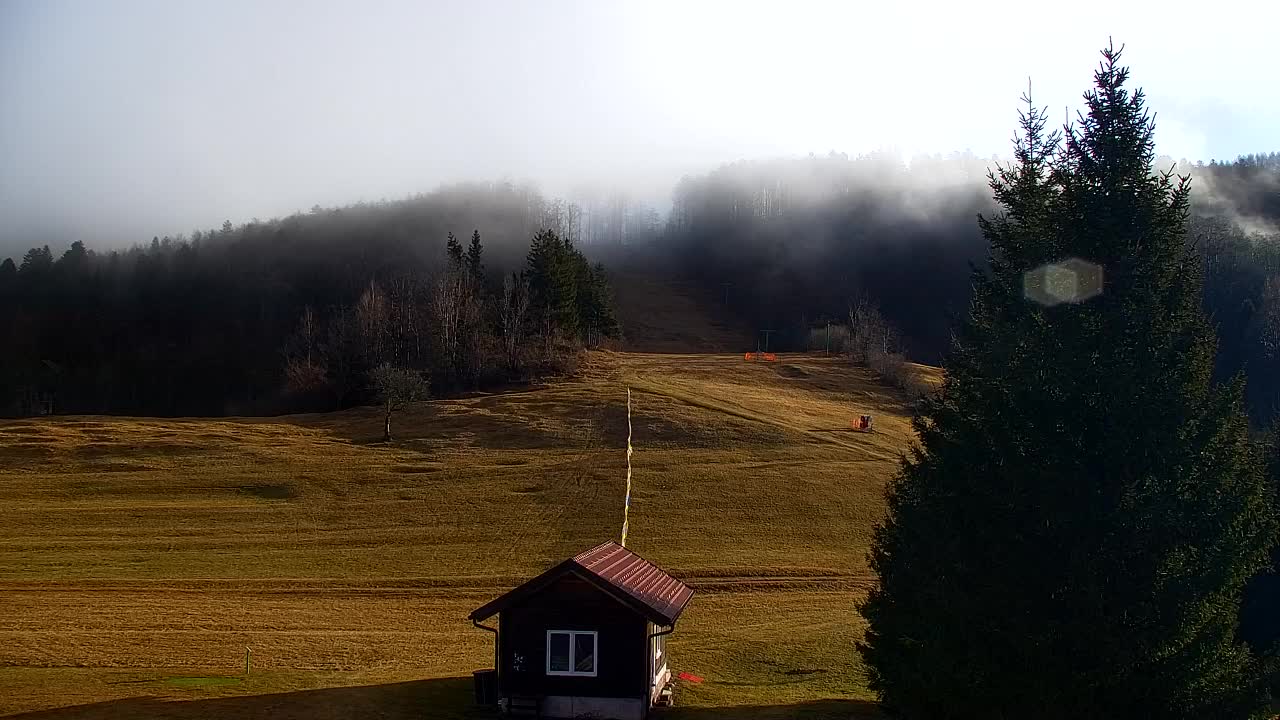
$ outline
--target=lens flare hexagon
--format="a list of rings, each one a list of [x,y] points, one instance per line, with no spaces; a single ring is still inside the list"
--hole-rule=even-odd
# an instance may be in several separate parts
[[[1040,266],[1024,273],[1024,297],[1046,306],[1052,306],[1064,303],[1080,303],[1101,294],[1103,287],[1103,267],[1075,257]]]

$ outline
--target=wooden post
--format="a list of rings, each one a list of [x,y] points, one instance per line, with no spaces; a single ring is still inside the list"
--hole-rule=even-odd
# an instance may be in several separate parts
[[[244,673],[246,677],[250,674],[251,658],[251,649],[246,647],[245,658],[245,669]]]
[[[384,422],[384,431],[383,442],[389,443],[392,442],[391,427],[392,405],[390,397],[388,397],[386,404]]]

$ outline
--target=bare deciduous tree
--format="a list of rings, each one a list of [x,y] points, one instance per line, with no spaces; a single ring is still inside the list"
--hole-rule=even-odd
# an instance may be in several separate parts
[[[284,388],[287,393],[302,395],[322,389],[328,382],[322,354],[322,345],[320,339],[321,327],[313,310],[309,305],[304,307],[295,330],[287,340],[283,352],[285,358],[284,379]]]
[[[438,278],[432,291],[431,307],[441,354],[441,364],[455,380],[462,382],[473,382],[479,375],[483,335],[483,302],[478,284],[460,268],[451,268]]]
[[[864,297],[859,297],[851,304],[849,312],[849,324],[852,337],[850,341],[852,358],[856,363],[869,364],[874,354],[888,354],[896,352],[898,342],[897,335],[881,314],[877,306]]]
[[[898,334],[882,315],[876,305],[862,296],[850,304],[848,348],[852,360],[868,367],[889,383],[902,389],[913,399],[928,393],[928,387],[921,381],[900,349]]]
[[[460,309],[459,320],[460,358],[457,372],[459,380],[475,386],[478,382],[483,361],[482,355],[484,336],[484,306],[481,286],[469,277],[464,280],[465,288]]]
[[[307,394],[324,388],[328,380],[324,368],[302,358],[288,358],[285,364],[285,390],[290,393],[299,394]]]
[[[300,317],[298,327],[295,333],[295,340],[300,358],[309,366],[313,364],[317,354],[319,343],[319,325],[315,314],[311,306],[306,305]]]
[[[425,315],[421,307],[426,304],[423,298],[423,284],[413,273],[405,273],[389,281],[387,293],[388,315],[388,357],[401,365],[414,366],[421,364],[425,350],[424,336]]]
[[[440,364],[451,372],[455,371],[458,365],[460,354],[462,317],[466,293],[461,273],[451,271],[443,274],[436,281],[432,291],[430,303],[441,357]]]
[[[341,407],[348,393],[356,383],[359,375],[359,360],[363,352],[361,345],[359,332],[353,311],[347,306],[341,305],[334,309],[329,321],[327,341],[324,348],[326,364],[336,397],[337,406]]]
[[[377,366],[386,359],[387,345],[387,331],[389,323],[388,303],[385,294],[375,281],[371,281],[361,295],[356,306],[356,320],[360,335],[367,366]]]
[[[519,355],[525,331],[525,320],[530,302],[528,281],[522,276],[513,273],[504,279],[503,294],[500,307],[500,315],[503,346],[509,369],[515,371],[519,369]]]

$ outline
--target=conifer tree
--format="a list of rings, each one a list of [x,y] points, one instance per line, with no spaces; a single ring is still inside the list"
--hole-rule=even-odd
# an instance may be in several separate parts
[[[580,264],[578,273],[584,280],[580,282],[578,296],[578,312],[585,342],[590,345],[597,345],[602,338],[610,338],[617,337],[619,333],[619,324],[614,311],[612,293],[605,268],[600,263],[593,266],[588,265],[585,258],[579,254]]]
[[[24,275],[33,277],[46,275],[52,268],[54,261],[48,245],[38,248],[31,248],[24,256],[18,271]]]
[[[483,249],[479,232],[476,229],[473,233],[466,255],[466,265],[468,273],[473,283],[474,288],[478,290],[483,287],[484,274],[483,255]]]
[[[1223,387],[1210,381],[1216,341],[1201,309],[1199,266],[1184,237],[1189,181],[1154,170],[1153,130],[1142,91],[1128,92],[1119,52],[1109,47],[1085,101],[1087,110],[1063,137],[1045,132],[1046,116],[1028,101],[1013,165],[994,172],[990,183],[1004,212],[980,222],[992,249],[988,271],[975,274],[971,313],[956,331],[942,391],[923,403],[914,423],[920,441],[888,490],[888,516],[876,530],[870,560],[880,582],[860,608],[870,625],[860,651],[885,706],[900,717],[935,720],[954,718],[1247,718],[1257,716],[1267,699],[1258,664],[1236,634],[1241,587],[1265,562],[1275,519],[1261,464],[1249,441],[1240,380]]]
[[[1280,537],[1272,537],[1269,564],[1247,584],[1242,603],[1240,635],[1256,654],[1266,659],[1269,665],[1273,692],[1280,688]],[[1265,466],[1267,478],[1280,512],[1280,499],[1275,496],[1280,493],[1280,424],[1274,424],[1261,446],[1266,458]]]
[[[460,243],[451,231],[447,236],[446,250],[447,254],[448,264],[450,270],[461,270],[463,263],[463,250]]]
[[[549,342],[551,334],[557,331],[575,337],[579,328],[579,319],[577,302],[578,288],[578,270],[572,246],[551,230],[542,230],[536,234],[531,244],[527,259],[527,270],[533,316],[538,319],[543,328],[544,340]]]

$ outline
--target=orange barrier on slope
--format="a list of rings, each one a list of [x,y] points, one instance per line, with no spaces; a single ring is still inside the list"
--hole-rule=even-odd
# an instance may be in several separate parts
[[[870,415],[861,415],[858,419],[850,421],[850,426],[852,430],[863,432],[873,432],[873,417]]]
[[[778,362],[778,357],[776,353],[752,352],[748,352],[744,354],[744,359],[748,361],[755,361]]]

